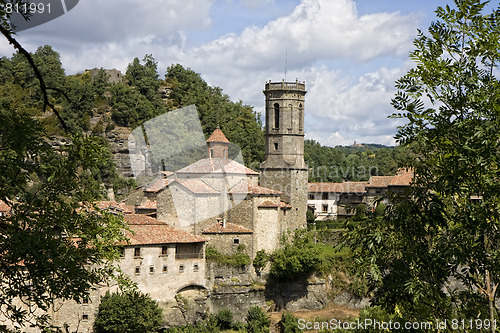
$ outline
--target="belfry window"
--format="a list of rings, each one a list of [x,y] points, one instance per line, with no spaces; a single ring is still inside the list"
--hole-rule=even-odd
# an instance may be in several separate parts
[[[276,103],[274,105],[274,128],[279,128],[280,126],[280,120],[279,122],[280,114],[279,105],[280,104]]]

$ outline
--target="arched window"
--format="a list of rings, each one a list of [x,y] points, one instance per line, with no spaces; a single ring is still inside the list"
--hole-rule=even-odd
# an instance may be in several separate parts
[[[301,104],[299,104],[299,130],[303,130],[303,120],[304,122],[303,117],[304,117],[303,112],[303,105]]]
[[[274,128],[279,128],[280,126],[279,118],[280,116],[279,104],[277,103],[275,103],[274,106]]]

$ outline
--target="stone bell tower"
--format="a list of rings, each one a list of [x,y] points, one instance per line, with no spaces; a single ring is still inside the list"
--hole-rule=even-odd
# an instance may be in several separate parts
[[[264,91],[266,102],[265,135],[266,141],[266,159],[261,165],[261,182],[262,186],[278,190],[283,192],[282,200],[292,206],[291,211],[285,215],[285,222],[289,229],[301,228],[306,226],[307,197],[308,167],[304,160],[304,126],[305,82],[286,82],[266,82]]]

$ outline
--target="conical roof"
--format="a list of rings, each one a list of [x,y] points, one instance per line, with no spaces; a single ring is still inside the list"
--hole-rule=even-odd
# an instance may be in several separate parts
[[[211,135],[206,141],[207,143],[212,142],[229,143],[229,141],[221,130],[219,126],[218,126]]]

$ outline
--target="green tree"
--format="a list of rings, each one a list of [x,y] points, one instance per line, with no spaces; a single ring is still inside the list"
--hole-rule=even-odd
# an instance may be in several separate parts
[[[251,306],[248,311],[246,319],[246,328],[247,332],[252,333],[269,333],[270,329],[269,328],[271,322],[269,316],[258,306]]]
[[[142,333],[155,332],[158,327],[162,324],[162,312],[158,305],[149,295],[145,295],[135,291],[131,291],[124,293],[116,293],[110,294],[109,292],[102,298],[94,326],[94,332],[99,333]]]
[[[9,213],[0,217],[0,307],[3,316],[21,326],[31,325],[44,326],[48,321],[47,311],[56,299],[80,301],[87,296],[91,286],[113,275],[112,262],[120,257],[115,243],[125,240],[122,234],[124,226],[123,219],[110,213],[100,211],[92,204],[102,197],[101,184],[91,170],[103,165],[104,149],[98,140],[80,135],[68,135],[68,143],[57,150],[48,144],[44,126],[31,114],[34,107],[40,113],[49,107],[66,130],[64,123],[53,103],[55,99],[49,93],[49,84],[60,85],[64,80],[64,71],[59,71],[59,57],[48,47],[39,48],[36,54],[30,54],[18,43],[8,22],[9,13],[5,12],[6,0],[0,0],[0,32],[18,51],[6,69],[12,71],[10,78],[14,81],[0,86],[0,121],[2,125],[0,132],[0,199],[9,206]],[[37,103],[29,104],[30,89],[40,93]],[[38,81],[35,89],[30,80],[31,72]],[[15,83],[16,75],[22,79],[19,84]],[[24,75],[18,75],[21,67]],[[61,86],[51,87],[60,90]]]
[[[414,183],[405,195],[392,198],[393,204],[386,208],[384,217],[352,231],[349,242],[357,254],[360,270],[369,277],[376,292],[375,304],[379,304],[392,312],[396,311],[409,319],[430,320],[449,317],[495,319],[498,314],[495,305],[500,273],[500,170],[499,166],[500,134],[500,89],[497,68],[500,58],[500,8],[496,8],[491,14],[483,14],[486,3],[478,0],[454,0],[455,7],[438,7],[436,11],[438,20],[430,26],[428,36],[421,32],[415,40],[415,50],[410,54],[417,66],[396,82],[398,92],[392,103],[396,110],[394,117],[405,119],[407,123],[399,129],[396,139],[413,153],[404,166],[414,168]],[[466,290],[459,291],[448,288],[452,277],[461,282]]]

